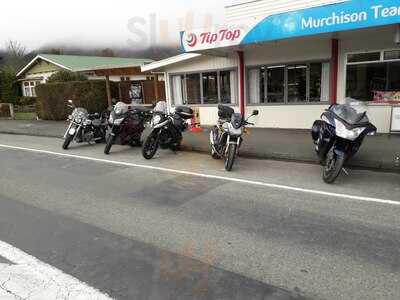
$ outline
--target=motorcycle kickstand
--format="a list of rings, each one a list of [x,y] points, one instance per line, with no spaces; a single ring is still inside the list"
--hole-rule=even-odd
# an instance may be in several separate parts
[[[349,173],[346,168],[342,168],[342,171],[346,174],[344,175],[349,176]]]

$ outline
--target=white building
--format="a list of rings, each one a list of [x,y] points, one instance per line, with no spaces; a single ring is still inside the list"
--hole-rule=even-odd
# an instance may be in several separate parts
[[[256,108],[261,112],[255,119],[256,126],[264,128],[309,129],[313,123],[330,104],[343,102],[347,96],[368,102],[370,119],[381,133],[389,133],[400,121],[396,104],[400,104],[400,2],[396,0],[375,1],[355,0],[256,0],[252,1],[237,1],[226,8],[226,24],[214,28],[181,33],[184,54],[144,66],[141,70],[165,73],[167,98],[170,108],[183,103],[199,109],[201,125],[214,125],[217,118],[217,104],[222,103],[231,105],[237,110],[248,114]]]

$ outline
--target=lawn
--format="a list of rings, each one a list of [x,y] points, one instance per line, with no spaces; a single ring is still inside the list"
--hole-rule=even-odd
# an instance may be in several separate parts
[[[36,120],[37,117],[36,113],[28,112],[16,112],[15,115],[15,119],[18,120]]]

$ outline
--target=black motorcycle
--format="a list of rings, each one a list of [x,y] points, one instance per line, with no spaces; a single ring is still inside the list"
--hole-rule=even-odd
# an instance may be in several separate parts
[[[210,140],[211,154],[214,159],[219,159],[223,157],[225,158],[225,168],[227,171],[231,171],[236,157],[243,140],[242,136],[247,125],[255,125],[247,121],[251,116],[256,116],[260,113],[256,110],[253,111],[252,115],[245,120],[242,114],[234,113],[234,110],[230,106],[218,105],[218,113],[219,119],[217,125],[210,131]]]
[[[170,149],[174,151],[179,150],[183,139],[182,134],[188,127],[186,120],[193,118],[194,114],[191,108],[183,106],[176,107],[176,108],[174,113],[168,114],[164,111],[160,111],[156,109],[153,112],[153,117],[151,121],[151,125],[152,129],[143,146],[142,152],[144,159],[152,159],[160,146],[163,149]]]
[[[122,102],[118,102],[110,114],[108,121],[109,127],[106,145],[104,151],[104,153],[108,155],[111,149],[114,144],[137,146],[142,146],[141,136],[145,128],[145,123],[151,114],[151,110],[140,107],[133,107]]]
[[[106,130],[107,124],[107,112],[90,114],[88,112],[85,108],[75,107],[72,100],[68,100],[68,106],[73,109],[71,115],[69,115],[68,119],[70,123],[65,133],[64,137],[64,141],[62,147],[65,150],[67,150],[71,142],[81,143],[85,142],[89,144],[93,142],[97,143],[101,143],[105,141]]]
[[[319,157],[321,163],[324,167],[323,172],[323,179],[326,183],[330,184],[334,182],[342,171],[347,172],[343,167],[346,162],[358,152],[364,139],[368,135],[374,135],[378,129],[374,125],[370,123],[366,111],[366,106],[360,102],[350,99],[345,104],[337,105],[333,105],[322,114],[321,119],[314,122],[312,129],[312,138],[314,142],[316,151]]]

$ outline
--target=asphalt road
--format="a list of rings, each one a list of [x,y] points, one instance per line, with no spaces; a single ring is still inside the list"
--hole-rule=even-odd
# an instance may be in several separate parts
[[[375,299],[400,299],[400,175],[359,170],[350,170],[350,177],[341,176],[335,185],[329,186],[322,183],[320,167],[313,165],[245,159],[240,157],[233,173],[225,173],[221,162],[202,154],[161,152],[153,161],[148,162],[141,159],[139,149],[115,147],[110,158],[102,155],[102,145],[75,147],[66,152],[62,151],[59,139],[4,135],[0,135],[0,240],[10,244],[117,299]],[[11,148],[4,145],[47,151],[43,153]],[[76,156],[61,156],[54,152]],[[0,258],[0,264],[7,260]]]

